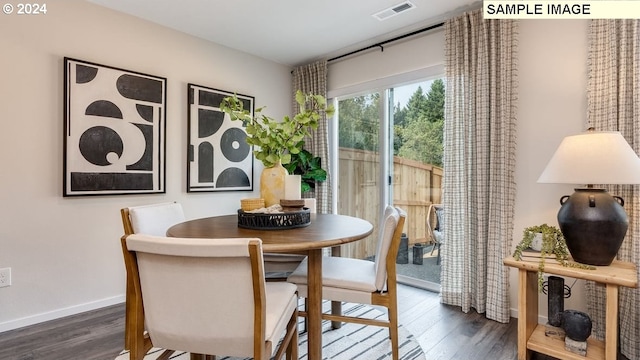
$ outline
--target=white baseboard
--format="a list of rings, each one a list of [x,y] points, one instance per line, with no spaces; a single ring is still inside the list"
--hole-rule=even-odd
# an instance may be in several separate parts
[[[518,309],[516,308],[510,308],[510,313],[512,318],[518,318]]]
[[[541,314],[538,314],[538,324],[546,324],[548,321],[548,317]],[[516,308],[512,308],[510,309],[511,317],[518,319],[518,309]]]
[[[124,295],[121,295],[88,303],[73,306],[30,316],[4,322],[0,323],[0,333],[36,324],[69,316],[105,307],[122,303],[126,300]]]

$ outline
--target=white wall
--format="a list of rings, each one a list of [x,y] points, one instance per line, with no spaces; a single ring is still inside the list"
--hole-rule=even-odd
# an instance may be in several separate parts
[[[200,193],[186,194],[187,104],[187,82],[256,96],[256,106],[267,106],[267,114],[279,119],[290,111],[291,78],[290,68],[208,42],[82,1],[58,1],[48,4],[48,14],[37,16],[2,15],[0,23],[0,117],[2,128],[0,135],[0,220],[0,268],[11,267],[13,284],[0,290],[0,332],[54,318],[124,301],[124,270],[119,239],[123,232],[119,212],[122,207],[175,200],[183,204],[187,218],[233,213],[239,207],[239,198],[256,196],[258,192],[256,180],[262,165],[256,161],[254,172],[255,192]],[[63,198],[63,60],[65,56],[167,78],[167,177],[166,194],[80,197]]]
[[[384,52],[377,49],[372,49],[357,55],[329,63],[328,70],[328,84],[329,98],[332,92],[338,92],[342,89],[349,88],[349,89],[358,88],[361,84],[374,83],[379,84],[389,77],[398,77],[402,78],[402,74],[413,73],[421,73],[424,69],[443,64],[444,60],[444,33],[442,27],[409,40],[384,46]]]
[[[521,240],[523,228],[544,223],[557,226],[556,216],[560,206],[559,200],[561,196],[573,194],[573,185],[538,184],[536,181],[563,138],[584,131],[587,111],[587,58],[588,20],[522,20],[520,24],[519,47],[519,98],[517,159],[516,168],[517,195],[515,217],[514,246]],[[574,287],[572,297],[565,300],[565,309],[587,310],[583,282],[579,281]],[[511,303],[513,309],[517,308],[517,270],[511,269]],[[542,294],[539,298],[540,315],[547,316],[547,297]],[[568,278],[564,284],[571,285],[575,279]]]
[[[557,225],[556,215],[559,208],[559,197],[574,192],[571,185],[536,184],[538,177],[563,137],[583,131],[586,113],[587,59],[587,20],[525,20],[520,22],[519,47],[519,99],[516,179],[517,193],[513,240],[513,248],[521,239],[523,229],[529,226],[545,223]],[[444,31],[435,31],[426,35],[395,46],[387,46],[383,52],[373,50],[329,65],[329,92],[341,93],[340,89],[359,89],[361,84],[377,84],[385,81],[381,79],[404,73],[419,73],[419,69],[429,68],[444,62]],[[565,307],[584,310],[586,306],[582,282],[578,282],[574,287],[572,297],[566,300]],[[517,317],[517,271],[512,269],[510,273],[510,290],[512,315]],[[546,316],[546,295],[540,295],[540,314]],[[571,285],[574,279],[567,279],[567,285]]]

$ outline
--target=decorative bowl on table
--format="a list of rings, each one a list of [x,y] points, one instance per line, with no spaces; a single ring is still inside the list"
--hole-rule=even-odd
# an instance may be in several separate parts
[[[241,209],[238,210],[238,227],[247,229],[266,230],[277,230],[297,228],[308,226],[311,222],[311,213],[309,208],[303,208],[296,211],[288,211],[276,213],[247,212]]]
[[[282,207],[284,212],[297,211],[301,211],[304,207],[305,203],[304,199],[300,199],[292,200],[281,199],[280,202],[281,207]]]

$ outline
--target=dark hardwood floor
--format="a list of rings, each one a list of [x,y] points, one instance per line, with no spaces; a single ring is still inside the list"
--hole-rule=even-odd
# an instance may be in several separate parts
[[[485,319],[483,315],[472,312],[465,314],[456,307],[439,304],[439,294],[404,285],[399,285],[399,315],[401,324],[417,338],[424,351],[427,360],[445,360],[452,359],[469,360],[473,359],[512,360],[517,358],[516,340],[517,336],[517,320],[513,318],[509,324],[502,324]],[[124,309],[123,304],[7,332],[0,333],[0,360],[113,360],[123,347]]]
[[[122,304],[47,322],[7,332],[0,333],[0,359],[7,360],[114,360],[123,347],[124,339],[124,304]]]
[[[399,291],[399,313],[400,323],[417,338],[428,360],[439,360],[458,359],[463,360],[479,359],[512,360],[517,358],[517,319],[511,319],[511,323],[503,324],[488,320],[484,316],[473,311],[466,314],[461,312],[460,308],[441,304],[439,300],[439,294],[407,286],[400,286]]]

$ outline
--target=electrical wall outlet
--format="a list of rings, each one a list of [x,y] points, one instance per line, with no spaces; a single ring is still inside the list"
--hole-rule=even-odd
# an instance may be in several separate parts
[[[0,287],[7,287],[11,285],[11,268],[4,268],[0,269]]]

